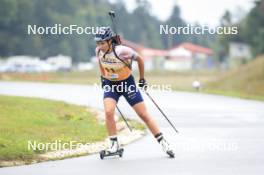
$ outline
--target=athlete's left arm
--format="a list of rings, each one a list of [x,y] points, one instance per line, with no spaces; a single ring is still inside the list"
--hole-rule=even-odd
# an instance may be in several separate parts
[[[137,63],[138,63],[138,67],[140,78],[140,79],[144,79],[144,61],[142,56],[138,55],[136,59]]]

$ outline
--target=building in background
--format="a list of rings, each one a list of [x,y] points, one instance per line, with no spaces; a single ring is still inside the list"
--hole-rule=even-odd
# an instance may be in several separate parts
[[[126,46],[130,47],[140,54],[143,57],[145,65],[145,69],[146,71],[157,70],[163,70],[164,68],[164,63],[168,55],[168,51],[166,50],[162,50],[158,49],[148,48],[144,46],[124,39],[122,39],[122,44]],[[133,69],[137,69],[137,65],[135,64],[133,64]]]
[[[11,56],[4,62],[0,65],[0,72],[15,72],[26,73],[30,73],[47,72],[54,71],[54,69],[51,65],[37,57],[25,56]]]
[[[8,58],[3,62],[0,65],[0,72],[9,72],[30,73],[46,72],[63,71],[70,71],[72,67],[72,62],[71,57],[66,56],[62,55],[57,55],[59,56],[50,57],[45,60],[40,60],[40,58],[39,57],[25,56],[12,56]]]
[[[56,71],[70,71],[72,67],[72,58],[68,56],[62,55],[56,55],[58,56],[48,57],[45,61],[54,67]]]
[[[211,49],[190,43],[183,43],[172,48],[167,50],[165,50],[150,48],[144,46],[124,39],[122,39],[122,44],[126,46],[130,47],[140,54],[143,57],[146,71],[153,71],[151,70],[160,71],[168,70],[171,71],[186,71],[194,69],[209,69],[215,66],[214,65],[212,59],[213,52]],[[93,57],[90,62],[80,63],[73,69],[72,66],[72,58],[68,56],[62,55],[55,56],[49,57],[45,60],[41,60],[37,57],[23,56],[14,56],[8,58],[5,64],[1,63],[0,68],[0,72],[40,72],[63,71],[69,71],[73,70],[80,71],[86,71],[98,68],[97,58]],[[137,64],[133,64],[133,70],[137,70],[138,68]]]
[[[183,43],[172,48],[167,50],[162,50],[158,49],[148,48],[136,43],[126,40],[122,39],[122,44],[132,48],[140,54],[144,58],[145,66],[147,71],[156,70],[184,71],[195,69],[210,69],[215,66],[212,58],[213,54],[212,49],[208,48],[198,45],[190,43]]]
[[[173,47],[173,48],[169,49],[169,54],[168,58],[165,63],[165,69],[170,70],[177,70],[181,71],[195,69],[209,69],[213,67],[214,67],[213,58],[212,59],[213,53],[213,51],[209,48],[208,48],[198,45],[186,42]]]

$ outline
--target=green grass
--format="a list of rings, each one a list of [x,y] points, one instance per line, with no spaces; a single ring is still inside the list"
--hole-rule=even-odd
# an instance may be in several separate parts
[[[28,81],[41,82],[58,83],[62,83],[81,84],[88,84],[99,83],[99,73],[100,72],[96,71],[78,72],[72,71],[74,72],[64,72],[44,73],[0,73],[0,80],[9,81]]]
[[[1,123],[0,132],[0,160],[18,160],[29,161],[35,158],[37,154],[45,152],[46,151],[39,150],[33,151],[32,149],[28,150],[28,141],[35,141],[38,143],[52,143],[57,140],[61,140],[62,143],[68,143],[71,141],[76,141],[79,143],[89,143],[103,140],[107,135],[105,126],[98,124],[94,116],[84,107],[69,104],[62,102],[58,102],[34,98],[15,97],[5,96],[0,96],[0,125]]]
[[[126,118],[127,122],[128,122],[129,126],[131,126],[132,129],[141,130],[145,130],[146,128],[144,124],[141,123],[143,122],[139,122],[135,120],[132,120],[128,118]],[[119,122],[124,122],[124,121],[121,116],[119,119]]]
[[[137,130],[142,130],[146,129],[145,125],[144,125],[141,123],[137,122],[133,120],[129,120],[129,123],[132,127],[133,128]]]
[[[206,89],[202,91],[202,93],[213,94],[227,96],[236,97],[246,99],[255,100],[264,101],[264,96],[262,95],[253,95],[243,92],[232,91],[220,90],[214,90]]]

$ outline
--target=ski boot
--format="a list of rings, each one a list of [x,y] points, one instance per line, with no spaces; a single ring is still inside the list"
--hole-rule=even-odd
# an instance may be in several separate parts
[[[164,152],[169,155],[170,158],[174,158],[175,156],[175,155],[168,142],[163,138],[162,138],[159,143],[161,144],[159,145],[161,145]]]

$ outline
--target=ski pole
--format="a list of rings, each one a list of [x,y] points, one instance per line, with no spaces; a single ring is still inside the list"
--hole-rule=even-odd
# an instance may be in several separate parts
[[[154,104],[166,119],[172,127],[176,132],[177,134],[178,132],[178,131],[173,124],[168,118],[162,110],[150,95],[145,89],[144,91]]]
[[[130,131],[132,132],[132,129],[128,123],[127,119],[125,118],[121,111],[116,104],[116,107],[119,112],[121,116],[125,122]]]

